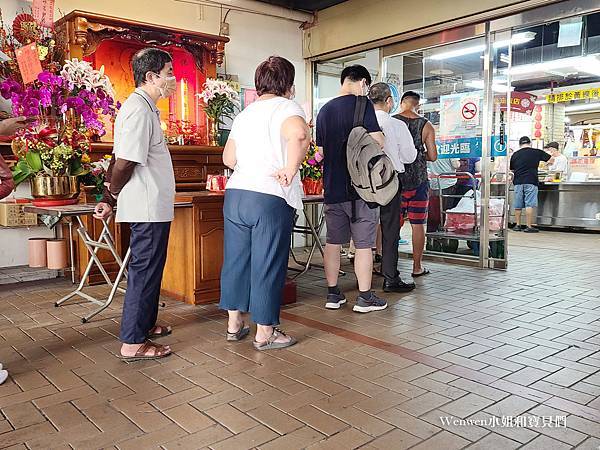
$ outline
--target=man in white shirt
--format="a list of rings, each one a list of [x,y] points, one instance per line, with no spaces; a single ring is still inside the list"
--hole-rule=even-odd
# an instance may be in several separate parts
[[[566,174],[568,167],[568,161],[567,157],[560,152],[560,146],[558,142],[551,142],[546,145],[544,149],[547,151],[549,151],[552,156],[551,160],[549,162],[549,166],[548,168],[550,172],[560,172]]]
[[[376,117],[384,135],[384,151],[391,159],[395,169],[399,173],[404,172],[404,164],[409,164],[415,161],[417,154],[413,139],[407,126],[404,122],[392,118],[389,113],[394,109],[394,103],[390,88],[387,83],[380,82],[372,85],[369,91],[369,97],[374,105]],[[401,280],[397,267],[398,263],[398,247],[400,231],[400,218],[402,197],[400,188],[392,201],[388,205],[380,207],[380,216],[382,235],[382,271],[384,278],[383,291],[388,292],[409,292],[415,288],[415,283],[406,283]]]
[[[111,215],[115,203],[117,207],[116,221],[129,223],[131,231],[130,241],[131,259],[128,269],[127,290],[124,301],[120,335],[122,343],[121,358],[130,361],[161,358],[170,355],[170,347],[153,343],[150,339],[170,334],[170,327],[156,325],[161,281],[166,260],[170,225],[174,217],[175,180],[170,154],[165,141],[160,121],[160,113],[156,105],[161,98],[167,98],[175,92],[176,84],[171,56],[165,51],[153,47],[137,51],[132,60],[133,71],[136,88],[123,104],[115,120],[114,133],[114,155],[107,176],[104,199],[96,207],[95,218],[106,218]]]

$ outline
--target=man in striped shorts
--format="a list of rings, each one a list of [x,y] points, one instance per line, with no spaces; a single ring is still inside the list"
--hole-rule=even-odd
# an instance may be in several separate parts
[[[407,213],[412,229],[413,259],[412,277],[416,278],[428,274],[429,270],[422,265],[422,258],[425,246],[425,236],[429,198],[429,186],[427,168],[427,161],[437,161],[437,150],[435,142],[435,131],[431,123],[425,118],[416,113],[419,106],[420,98],[419,93],[408,91],[401,96],[401,112],[393,117],[406,123],[412,136],[417,153],[416,159],[413,163],[405,165],[405,172],[400,175],[402,186],[402,214]]]

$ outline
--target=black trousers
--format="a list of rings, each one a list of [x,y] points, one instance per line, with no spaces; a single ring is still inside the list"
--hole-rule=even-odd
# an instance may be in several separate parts
[[[384,277],[387,282],[395,282],[400,280],[399,273],[397,268],[398,262],[398,249],[400,233],[400,222],[402,195],[402,187],[400,186],[397,193],[388,205],[380,207],[380,217],[382,236],[382,272]]]
[[[160,222],[158,223],[130,223],[131,235],[130,239],[131,259],[128,266],[127,290],[124,301],[120,332],[120,338],[123,343],[136,344],[145,342],[149,331],[155,326],[158,313],[160,290],[164,267],[166,262],[170,226],[171,222]]]

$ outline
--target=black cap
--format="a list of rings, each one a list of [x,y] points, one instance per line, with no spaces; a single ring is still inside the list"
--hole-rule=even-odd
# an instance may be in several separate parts
[[[554,142],[554,141],[549,143],[543,148],[555,148],[553,149],[559,150],[560,146],[558,142]]]
[[[519,139],[519,145],[523,146],[521,145],[531,144],[531,141],[529,137],[525,136],[524,136]]]

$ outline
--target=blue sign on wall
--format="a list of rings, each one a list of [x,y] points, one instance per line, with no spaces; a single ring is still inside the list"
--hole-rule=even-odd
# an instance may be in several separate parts
[[[482,141],[481,137],[474,137],[470,138],[462,138],[440,141],[437,142],[438,153],[438,157],[442,159],[445,158],[476,158],[481,157],[482,151],[481,149]]]
[[[449,140],[437,141],[438,155],[439,159],[450,158],[481,158],[482,154],[482,139],[480,135],[479,137],[460,138]],[[491,143],[492,145],[491,156],[507,156],[507,142],[506,135],[501,143],[500,136],[492,136]]]

